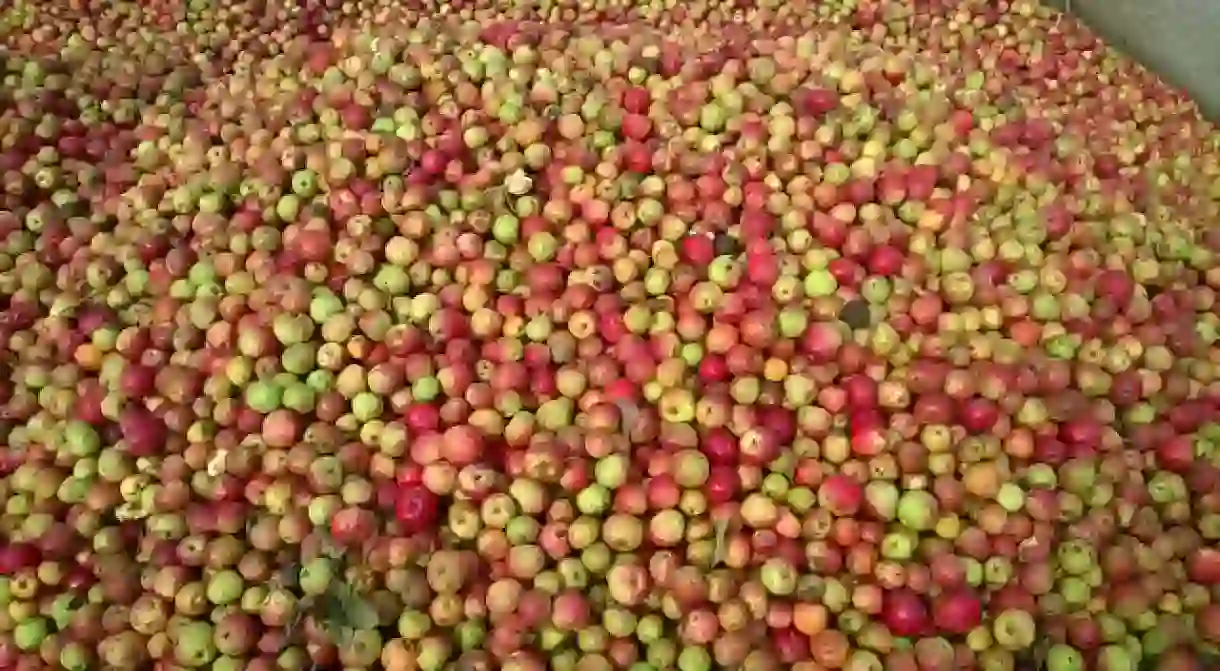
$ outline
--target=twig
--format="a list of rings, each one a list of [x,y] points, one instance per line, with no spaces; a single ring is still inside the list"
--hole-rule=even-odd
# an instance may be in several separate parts
[[[291,621],[287,625],[284,630],[286,639],[291,639],[291,638],[304,618],[304,608],[300,607],[299,606]]]
[[[1053,25],[1053,29],[1058,29],[1065,14],[1071,14],[1072,0],[1064,0],[1064,6],[1063,10],[1059,12]]]

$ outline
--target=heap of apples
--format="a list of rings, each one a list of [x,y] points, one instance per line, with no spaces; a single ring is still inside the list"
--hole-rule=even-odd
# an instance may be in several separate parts
[[[835,0],[826,2],[601,0],[106,1],[15,0],[0,11],[0,669],[461,670],[943,670],[1192,671],[1220,664],[1220,228],[1220,137],[1186,98],[1101,43],[1079,24],[1026,0]]]

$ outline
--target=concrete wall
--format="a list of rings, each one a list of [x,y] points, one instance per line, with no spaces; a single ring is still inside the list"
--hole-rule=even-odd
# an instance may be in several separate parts
[[[1070,0],[1070,11],[1086,23],[1109,44],[1124,51],[1169,82],[1189,92],[1210,120],[1220,122],[1220,0]],[[1048,0],[1048,4],[1062,8],[1066,0]]]

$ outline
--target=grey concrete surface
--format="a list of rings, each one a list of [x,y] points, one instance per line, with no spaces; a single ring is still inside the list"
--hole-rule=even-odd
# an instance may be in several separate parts
[[[1070,11],[1089,26],[1110,45],[1120,49],[1172,84],[1188,91],[1208,119],[1214,122],[1220,121],[1220,3],[1215,0],[1070,0]],[[1063,8],[1066,0],[1048,0],[1049,5]]]

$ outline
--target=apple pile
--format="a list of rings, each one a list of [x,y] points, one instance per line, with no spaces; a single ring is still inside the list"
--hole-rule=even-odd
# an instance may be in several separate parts
[[[825,671],[1196,671],[1220,665],[1220,140],[1190,101],[1068,19],[1027,0],[578,0],[239,0],[14,0],[0,14],[0,669],[560,671]]]

